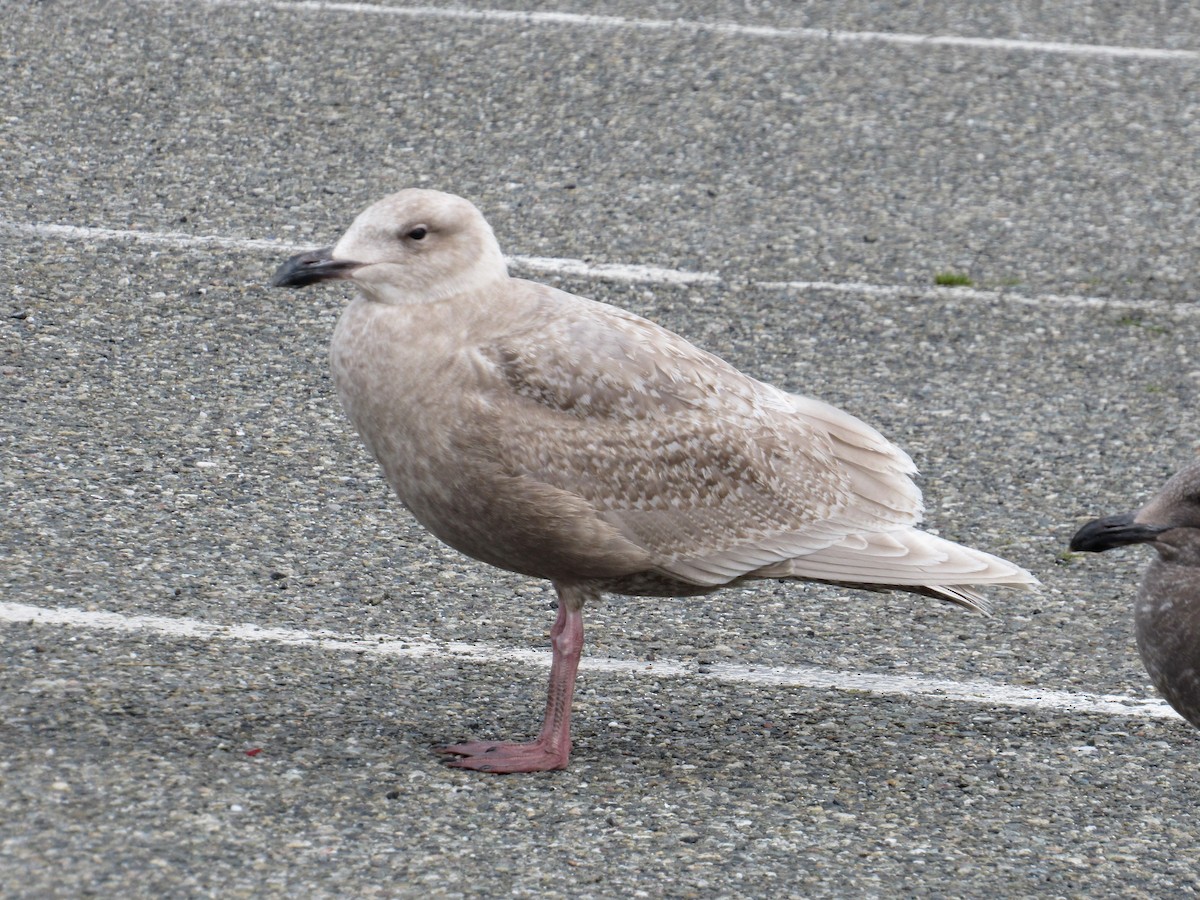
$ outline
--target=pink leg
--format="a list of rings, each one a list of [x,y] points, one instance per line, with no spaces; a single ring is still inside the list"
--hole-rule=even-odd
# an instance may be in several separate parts
[[[582,599],[573,590],[568,600],[563,588],[559,587],[558,616],[551,632],[552,660],[547,701],[543,724],[537,740],[529,743],[475,741],[443,747],[440,752],[464,757],[448,763],[452,766],[494,773],[531,772],[566,768],[571,747],[570,732],[570,713],[578,665],[583,645]]]

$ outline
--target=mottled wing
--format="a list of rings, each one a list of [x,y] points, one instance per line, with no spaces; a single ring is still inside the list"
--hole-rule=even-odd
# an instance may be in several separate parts
[[[920,518],[920,495],[910,478],[912,461],[869,426],[825,403],[785,393],[753,379],[674,334],[632,314],[545,288],[540,316],[485,350],[508,388],[507,401],[521,408],[504,412],[505,429],[492,450],[505,471],[578,495],[631,542],[645,549],[662,572],[699,585],[720,584],[747,573],[839,544],[849,535],[904,528]]]

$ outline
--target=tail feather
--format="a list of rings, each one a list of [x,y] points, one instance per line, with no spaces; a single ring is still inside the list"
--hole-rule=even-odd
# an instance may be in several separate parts
[[[994,555],[967,547],[915,529],[905,529],[891,532],[850,535],[833,545],[765,567],[753,573],[757,577],[788,577],[820,581],[877,590],[899,589],[936,597],[987,614],[992,605],[972,587],[992,585],[1031,588],[1039,583],[1028,571]]]

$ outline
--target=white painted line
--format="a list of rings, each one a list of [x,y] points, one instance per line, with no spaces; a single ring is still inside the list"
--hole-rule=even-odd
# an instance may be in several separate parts
[[[930,287],[914,285],[882,285],[858,282],[793,281],[761,281],[749,283],[751,287],[809,292],[831,292],[854,296],[892,298],[899,300],[934,301],[957,299],[980,303],[1013,303],[1032,306],[1054,306],[1180,316],[1200,315],[1200,303],[1118,299],[1073,295],[1039,294],[1033,295],[959,287]],[[82,241],[128,241],[189,249],[222,248],[269,252],[281,257],[313,247],[284,241],[81,226],[12,222],[0,219],[0,230],[61,240]],[[605,281],[670,285],[704,284],[719,285],[724,279],[717,273],[688,271],[639,264],[591,263],[579,259],[524,256],[510,256],[506,259],[512,267],[523,271]]]
[[[605,674],[655,679],[672,678],[729,683],[753,687],[799,688],[863,693],[882,696],[919,697],[983,706],[1153,719],[1179,719],[1176,713],[1161,700],[1004,685],[980,680],[958,681],[909,675],[888,675],[834,670],[811,666],[762,667],[723,663],[702,666],[665,658],[649,662],[584,656],[580,669]],[[148,633],[171,639],[192,639],[314,647],[323,650],[409,658],[421,658],[549,668],[550,652],[380,635],[346,635],[332,632],[266,628],[250,624],[223,626],[185,618],[124,614],[68,608],[50,608],[0,601],[0,623],[20,624],[127,633]]]
[[[273,252],[284,256],[314,247],[284,241],[204,235],[191,235],[179,232],[160,232],[71,225],[9,222],[0,219],[0,230],[73,241],[128,241],[189,249],[222,248]],[[717,274],[690,272],[641,264],[591,263],[579,259],[524,256],[506,257],[510,265],[531,271],[610,281],[667,284],[719,283],[721,279]]]
[[[592,263],[577,259],[518,256],[506,257],[510,265],[529,271],[601,280],[640,283],[675,284],[716,284],[721,282],[721,277],[716,273],[694,272],[637,264]]]
[[[312,12],[456,20],[529,26],[558,26],[584,28],[715,34],[773,40],[827,41],[841,43],[869,43],[941,48],[945,47],[982,50],[1166,61],[1200,61],[1200,51],[995,38],[863,31],[845,31],[814,28],[794,28],[682,20],[640,19],[609,15],[579,14],[553,11],[481,10],[419,6],[409,7],[322,0],[203,0],[210,5]],[[161,4],[173,0],[142,0]]]
[[[752,283],[755,287],[785,289],[800,292],[828,292],[905,300],[935,300],[958,299],[984,304],[995,303],[1013,303],[1031,306],[1054,306],[1103,310],[1132,311],[1188,317],[1200,314],[1200,304],[1191,302],[1171,302],[1151,300],[1134,300],[1081,295],[1043,294],[1030,295],[1011,292],[962,287],[937,287],[894,285],[881,285],[858,282],[791,281],[781,282],[761,281]]]
[[[215,247],[231,249],[277,251],[281,253],[293,253],[312,248],[280,241],[190,234],[179,232],[159,232],[99,227],[36,223],[23,223],[0,220],[0,230],[70,241],[127,241],[184,248],[210,248]]]

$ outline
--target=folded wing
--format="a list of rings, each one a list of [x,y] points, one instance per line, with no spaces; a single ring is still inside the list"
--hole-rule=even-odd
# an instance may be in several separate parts
[[[485,352],[508,388],[508,401],[523,406],[518,416],[506,410],[504,432],[488,451],[506,471],[580,497],[626,539],[646,551],[656,571],[692,585],[719,585],[741,577],[794,577],[868,586],[927,587],[960,603],[976,597],[971,591],[936,590],[942,585],[1033,582],[1026,572],[996,558],[915,530],[921,514],[921,496],[910,476],[916,471],[909,457],[860,420],[823,402],[786,393],[740,373],[729,364],[642,318],[540,286],[528,285],[541,293],[538,315]]]

